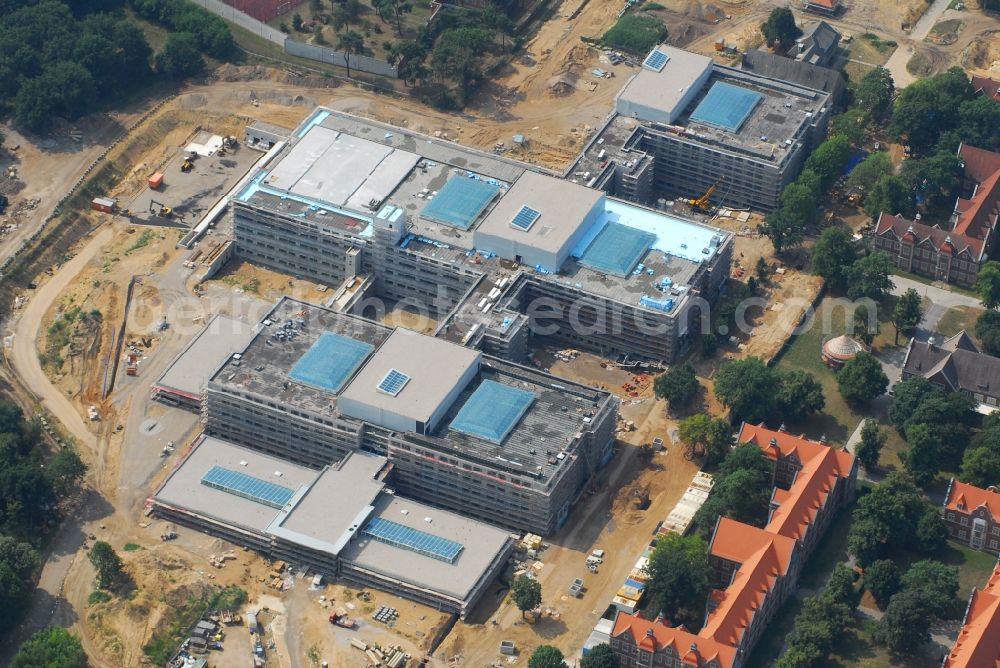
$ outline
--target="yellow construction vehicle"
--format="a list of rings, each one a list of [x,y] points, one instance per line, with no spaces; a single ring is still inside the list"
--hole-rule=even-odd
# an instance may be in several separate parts
[[[185,159],[181,166],[181,171],[185,173],[191,171],[193,167],[193,163],[189,159]]]
[[[696,209],[702,211],[706,211],[711,208],[710,197],[713,195],[717,188],[717,184],[713,184],[708,189],[700,198],[694,199],[689,199],[685,200],[687,204]]]
[[[172,217],[172,209],[158,202],[151,200],[149,206],[149,213],[155,215],[166,218]]]

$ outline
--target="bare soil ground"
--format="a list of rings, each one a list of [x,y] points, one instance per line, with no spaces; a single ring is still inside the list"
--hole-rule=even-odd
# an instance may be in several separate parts
[[[823,283],[821,278],[800,272],[786,267],[784,275],[772,274],[767,287],[767,306],[759,316],[760,311],[748,311],[748,319],[753,327],[749,340],[735,357],[740,358],[755,356],[768,362],[778,354],[818,295]]]

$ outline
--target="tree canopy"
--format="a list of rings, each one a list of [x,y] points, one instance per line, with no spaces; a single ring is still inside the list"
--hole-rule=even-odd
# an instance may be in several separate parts
[[[930,640],[929,630],[931,619],[927,614],[921,594],[916,591],[904,591],[892,596],[881,620],[876,624],[874,636],[876,641],[898,652],[912,652]]]
[[[988,310],[981,314],[977,319],[975,326],[975,335],[980,340],[982,350],[991,355],[1000,357],[1000,311]]]
[[[768,47],[774,47],[779,44],[782,51],[786,51],[794,44],[795,40],[803,34],[801,30],[795,23],[794,17],[790,9],[786,7],[776,7],[771,12],[765,22],[761,24],[761,31],[765,38]]]
[[[1000,308],[1000,261],[992,260],[984,264],[978,273],[975,288],[984,306],[988,309],[996,309]]]
[[[667,400],[672,409],[688,405],[697,395],[700,388],[696,376],[694,367],[689,363],[684,363],[673,367],[654,379],[654,392],[657,397]]]
[[[549,645],[540,645],[532,654],[528,663],[528,668],[568,668],[561,651],[556,647]]]
[[[1000,425],[992,425],[984,421],[983,430],[973,438],[971,443],[964,453],[959,478],[964,482],[983,488],[996,484],[1000,479]]]
[[[699,535],[685,536],[673,533],[659,537],[646,567],[650,577],[647,586],[647,595],[651,598],[647,608],[655,614],[662,612],[673,621],[686,624],[690,628],[699,628],[703,620],[705,606],[710,589],[711,567],[709,562],[707,545]]]
[[[884,609],[888,604],[891,597],[899,591],[901,586],[901,576],[898,568],[893,560],[883,559],[870,564],[864,571],[864,586],[872,595],[879,608]]]
[[[753,444],[744,444],[730,450],[716,473],[714,485],[707,500],[696,513],[691,525],[697,533],[707,539],[714,529],[718,518],[722,516],[756,526],[763,526],[767,518],[774,470],[772,462],[766,457],[758,446]]]
[[[606,643],[601,643],[591,648],[590,650],[580,661],[579,668],[618,668],[618,661],[610,645]]]
[[[963,101],[973,100],[974,93],[967,75],[961,68],[956,66],[936,76],[918,80],[900,91],[895,101],[889,130],[896,136],[907,141],[916,152],[923,153],[936,145],[942,133],[958,126],[960,119],[960,107]]]
[[[602,41],[609,46],[623,50],[637,55],[644,56],[655,46],[667,38],[667,26],[660,20],[652,16],[633,13],[626,13],[604,34]]]
[[[895,330],[895,342],[898,346],[900,332],[909,334],[918,326],[922,319],[924,310],[921,297],[914,288],[909,288],[898,299],[893,309],[891,320]]]
[[[876,251],[855,261],[849,270],[847,276],[848,285],[847,296],[851,299],[869,298],[877,301],[888,294],[894,285],[889,277],[892,272],[892,264],[888,255],[880,251]]]
[[[722,461],[731,449],[733,441],[732,428],[729,422],[725,419],[713,418],[703,412],[691,416],[681,421],[678,426],[678,434],[680,441],[685,445],[687,458],[704,457],[706,466],[713,466]]]
[[[886,68],[879,66],[868,72],[857,84],[853,90],[853,106],[870,112],[874,118],[878,119],[884,116],[891,106],[895,92],[894,82],[890,73]]]
[[[807,598],[795,619],[794,629],[787,637],[787,646],[784,653],[777,661],[778,668],[812,668],[821,665],[851,620],[851,612],[857,605],[859,597],[853,583],[855,574],[843,564],[838,564],[832,573],[826,588],[818,595]]]
[[[961,615],[963,603],[958,596],[960,586],[958,569],[935,560],[922,560],[912,564],[902,577],[900,583],[903,589],[920,592],[927,610],[935,616],[944,619],[955,619]]]
[[[847,181],[847,188],[862,187],[868,189],[882,177],[891,175],[895,172],[890,153],[883,151],[872,153],[853,169]]]
[[[96,570],[98,588],[103,589],[111,589],[122,582],[125,577],[124,566],[120,558],[111,545],[104,541],[96,541],[87,556]]]
[[[514,580],[511,590],[512,597],[516,606],[524,613],[530,610],[533,610],[541,604],[542,596],[541,585],[536,578],[530,578],[525,575],[521,575]]]
[[[885,392],[889,381],[877,358],[867,352],[860,352],[840,369],[837,375],[838,386],[842,397],[850,404],[863,405],[868,403]]]
[[[861,439],[857,446],[855,453],[857,457],[868,470],[877,467],[881,452],[888,438],[879,426],[877,421],[873,419],[866,419],[863,424],[861,434]]]
[[[932,553],[944,545],[947,537],[947,530],[936,508],[924,499],[919,489],[907,475],[897,472],[892,472],[869,492],[858,498],[848,536],[848,552],[855,557],[863,568],[886,555],[889,549],[905,550],[912,549],[925,554]]]
[[[760,358],[749,357],[744,359],[723,364],[716,376],[714,390],[716,397],[729,409],[736,420],[758,423],[764,421],[775,407],[776,399],[774,392],[775,372],[764,364]]]
[[[63,628],[48,628],[37,632],[27,641],[22,645],[10,664],[12,668],[87,668],[88,664],[87,658],[78,637]]]
[[[822,233],[812,249],[812,273],[823,277],[827,285],[831,290],[842,292],[846,290],[847,284],[847,274],[856,259],[856,253],[849,229],[844,226],[833,226],[825,229]]]

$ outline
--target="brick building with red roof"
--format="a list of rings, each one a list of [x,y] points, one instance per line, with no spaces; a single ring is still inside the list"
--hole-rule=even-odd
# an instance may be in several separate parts
[[[889,254],[896,266],[905,271],[929,276],[935,279],[968,287],[974,285],[978,272],[996,245],[997,226],[1000,213],[1000,154],[963,144],[959,147],[958,154],[964,166],[963,188],[969,197],[958,197],[946,230],[939,225],[929,225],[917,220],[909,220],[897,214],[882,212],[877,222],[874,241],[875,248]]]
[[[963,625],[953,647],[942,663],[942,668],[1000,668],[1000,563],[995,568],[986,586],[981,590],[973,589],[963,620]]]
[[[741,668],[773,616],[794,589],[800,569],[833,518],[835,511],[853,497],[858,463],[851,453],[781,431],[744,423],[737,438],[739,442],[756,444],[775,464],[774,489],[767,526],[761,529],[720,516],[710,543],[709,556],[716,588],[709,597],[704,625],[698,633],[665,624],[662,618],[650,622],[635,614],[619,613],[611,637],[611,644],[622,668],[642,668],[665,665],[687,668]]]
[[[973,89],[978,94],[982,94],[1000,105],[1000,82],[987,77],[976,76],[972,76],[971,79]]]
[[[971,548],[1000,556],[1000,494],[995,487],[983,489],[952,479],[947,492],[943,506],[944,519],[951,539]]]

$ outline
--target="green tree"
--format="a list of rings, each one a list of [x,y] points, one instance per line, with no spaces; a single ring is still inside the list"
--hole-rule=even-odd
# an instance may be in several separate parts
[[[348,79],[351,77],[350,61],[351,55],[361,55],[364,51],[364,38],[360,33],[349,30],[338,38],[336,48],[344,53]]]
[[[959,109],[959,125],[953,133],[944,133],[938,143],[938,149],[955,153],[960,142],[988,150],[993,151],[1000,149],[1000,107],[986,95],[979,95],[972,99],[963,102]]]
[[[996,309],[1000,308],[1000,261],[992,260],[984,264],[978,273],[975,288],[984,306],[988,309]]]
[[[795,181],[786,186],[782,193],[780,198],[782,210],[793,220],[796,226],[803,228],[816,221],[819,192],[808,184]]]
[[[891,598],[883,617],[877,622],[874,635],[876,641],[898,652],[911,653],[930,640],[929,627],[931,618],[927,613],[926,606],[920,593],[916,591],[902,591]]]
[[[649,598],[648,609],[654,614],[662,612],[670,615],[672,621],[696,628],[701,624],[708,595],[711,588],[710,580],[712,572],[706,543],[698,536],[694,535],[685,537],[672,533],[660,537],[650,557],[647,569],[649,576],[647,591]]]
[[[774,389],[777,384],[777,377],[775,371],[767,366],[759,357],[749,357],[744,359],[725,363],[716,375],[714,390],[716,396],[722,404],[729,408],[735,420],[740,420],[755,423],[763,422],[770,414],[777,403]]]
[[[603,35],[602,42],[607,45],[638,55],[646,55],[652,48],[666,39],[668,33],[666,25],[655,17],[631,13],[626,13]]]
[[[876,561],[867,567],[864,572],[864,586],[871,594],[880,609],[885,609],[893,595],[897,593],[901,587],[899,570],[892,560],[885,559]]]
[[[892,268],[891,260],[887,254],[879,250],[855,261],[848,272],[848,287],[847,294],[850,299],[870,298],[876,301],[888,295],[893,286],[890,276]]]
[[[932,554],[938,552],[945,546],[948,536],[948,531],[937,509],[928,505],[924,509],[922,514],[918,521],[914,535],[914,543],[918,551],[925,554]]]
[[[959,478],[964,482],[983,488],[996,484],[1000,477],[1000,426],[991,426],[984,424],[981,432],[975,436],[964,454]]]
[[[518,609],[522,611],[522,617],[527,611],[536,609],[541,603],[542,598],[541,591],[541,584],[534,578],[530,578],[525,575],[521,575],[514,580],[511,590],[513,599]]]
[[[854,107],[868,110],[876,120],[884,117],[891,105],[895,94],[894,82],[890,73],[885,67],[877,67],[864,76],[858,83],[854,90]]]
[[[704,457],[707,466],[715,465],[722,461],[728,453],[732,446],[732,430],[728,422],[723,419],[714,419],[703,412],[689,417],[681,421],[678,426],[678,437],[685,446],[688,459],[698,456]]]
[[[843,226],[826,227],[814,245],[811,253],[812,261],[812,273],[824,278],[827,286],[832,290],[839,292],[845,291],[847,287],[847,274],[853,264],[857,259],[852,238],[849,229]]]
[[[705,359],[710,359],[716,355],[718,348],[718,340],[715,334],[707,333],[709,334],[703,334],[701,338],[701,356]]]
[[[900,331],[909,334],[919,325],[923,317],[924,307],[920,296],[915,289],[909,287],[897,301],[892,312],[891,321],[895,329],[895,344],[898,345]]]
[[[345,27],[350,31],[351,27],[357,24],[366,7],[358,0],[345,0],[335,8],[332,19],[336,31],[338,32]]]
[[[871,154],[853,169],[846,184],[848,188],[861,187],[867,189],[883,177],[890,176],[895,172],[890,153],[882,151]]]
[[[912,216],[914,212],[912,193],[906,187],[901,178],[893,175],[885,175],[877,180],[869,190],[864,200],[864,208],[873,221],[877,221],[881,213],[891,215],[900,214],[906,216]]]
[[[889,130],[892,134],[908,143],[916,153],[923,153],[936,146],[942,133],[957,126],[960,118],[960,108],[962,101],[973,99],[973,91],[967,75],[960,67],[953,67],[942,74],[917,81],[903,89],[896,98]]]
[[[744,444],[734,448],[729,447],[716,475],[714,487],[707,500],[696,513],[691,525],[704,539],[710,537],[720,516],[756,526],[763,526],[766,521],[773,484],[774,465],[755,444]]]
[[[654,392],[657,397],[667,400],[672,408],[677,408],[688,405],[698,394],[700,387],[697,380],[694,367],[689,363],[676,365],[666,372],[656,377],[654,381]]]
[[[757,259],[755,267],[755,275],[760,283],[764,283],[768,281],[770,276],[770,268],[764,257],[762,256]]]
[[[938,151],[923,159],[906,161],[901,169],[900,178],[911,192],[919,193],[925,199],[928,206],[951,206],[954,195],[960,184],[963,167],[961,161],[954,151]]]
[[[793,369],[779,372],[778,376],[779,380],[776,396],[777,409],[785,419],[795,422],[801,421],[810,415],[823,409],[825,405],[825,399],[822,386],[813,375],[805,371]]]
[[[163,49],[156,57],[156,67],[158,71],[171,78],[179,79],[199,73],[204,67],[204,61],[201,55],[196,37],[192,33],[183,32],[179,33],[172,33],[168,36],[166,44]]]
[[[484,78],[483,65],[483,57],[492,44],[492,34],[481,28],[466,26],[447,30],[439,37],[432,54],[432,69],[439,78],[454,81],[458,85],[463,101],[467,101],[478,84]]]
[[[943,545],[942,531],[944,526],[937,508],[926,501],[920,490],[909,476],[899,472],[892,472],[870,491],[859,497],[854,510],[848,536],[848,552],[856,558],[860,566],[864,568],[881,557],[888,545],[900,551],[909,549],[924,553],[932,553]]]
[[[786,7],[776,7],[771,12],[765,22],[761,24],[761,30],[768,47],[779,47],[782,52],[787,51],[803,33],[795,23],[794,17],[790,9]]]
[[[1000,312],[993,310],[988,310],[981,314],[977,319],[975,326],[975,335],[981,342],[983,351],[991,355],[1000,357]]]
[[[297,12],[295,12],[292,17],[292,26],[295,31],[301,31],[303,27],[303,20],[301,15]]]
[[[73,447],[64,447],[59,450],[49,462],[46,468],[46,474],[51,483],[55,493],[61,496],[65,496],[72,492],[82,479],[86,472],[86,467]]]
[[[380,15],[390,16],[394,18],[398,36],[402,37],[401,15],[412,12],[413,7],[411,3],[400,0],[374,0],[373,5]]]
[[[804,164],[804,170],[809,170],[815,173],[819,178],[818,191],[825,191],[840,177],[851,156],[853,150],[849,138],[841,136],[833,136],[822,142],[809,157]]]
[[[124,568],[122,561],[111,545],[104,541],[96,541],[88,555],[89,559],[97,571],[97,581],[99,589],[110,589],[121,583],[125,577]]]
[[[767,213],[764,221],[759,227],[760,232],[771,240],[776,253],[780,253],[787,248],[795,246],[802,241],[804,233],[804,223],[783,207],[779,208]]]
[[[580,661],[579,668],[618,668],[619,665],[616,657],[610,645],[606,643],[600,643],[592,648]]]
[[[853,146],[860,146],[865,140],[867,127],[871,119],[869,112],[864,109],[853,107],[834,117],[830,124],[829,135],[845,137]]]
[[[876,313],[876,308],[874,304],[871,310],[867,304],[862,303],[857,306],[854,312],[852,326],[852,336],[866,345],[870,347],[876,336],[879,334],[880,328]]]
[[[568,668],[561,651],[556,647],[549,645],[540,645],[533,653],[528,662],[528,668]]]
[[[861,439],[856,448],[855,454],[862,464],[869,470],[878,466],[881,452],[884,447],[887,440],[887,436],[880,428],[877,421],[873,419],[866,419],[863,424],[861,434]]]
[[[939,395],[940,391],[923,376],[916,376],[895,384],[893,400],[888,413],[889,418],[899,434],[905,436],[907,426],[920,404],[930,397]]]
[[[868,403],[885,392],[888,385],[888,379],[876,357],[866,352],[861,352],[842,367],[837,375],[838,384],[841,395],[848,403],[855,405],[863,405]]]
[[[10,664],[11,668],[87,668],[88,664],[87,658],[78,637],[63,628],[47,628],[36,633],[22,645]]]
[[[901,579],[903,589],[911,591],[919,591],[926,610],[935,616],[944,619],[953,619],[959,617],[964,603],[957,597],[960,586],[958,569],[935,560],[922,560],[911,565]]]

